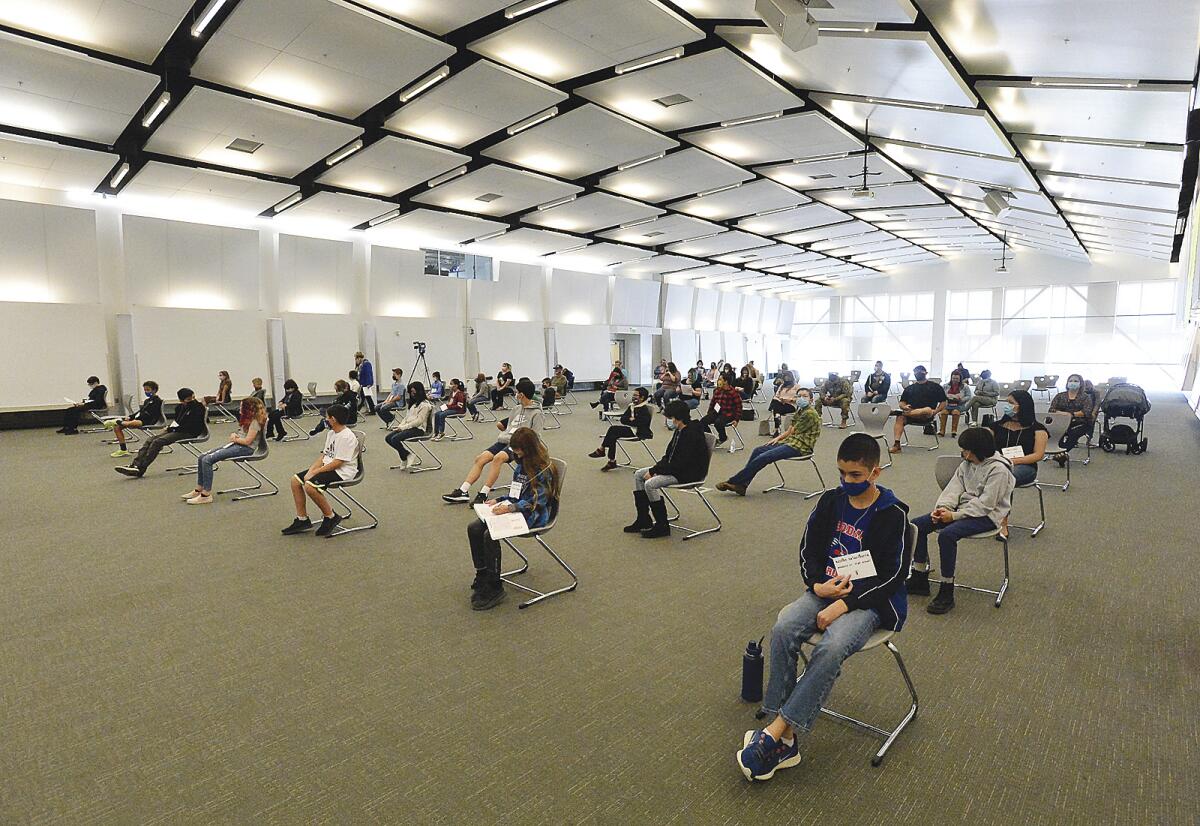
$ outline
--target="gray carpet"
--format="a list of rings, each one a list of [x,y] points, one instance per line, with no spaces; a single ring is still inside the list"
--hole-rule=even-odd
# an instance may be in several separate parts
[[[291,518],[288,496],[188,508],[177,499],[191,481],[163,473],[167,456],[141,482],[120,478],[94,435],[65,438],[46,432],[5,432],[4,539],[0,545],[1,821],[7,823],[751,823],[1194,823],[1200,810],[1200,661],[1194,517],[1200,486],[1200,426],[1178,397],[1159,396],[1148,421],[1147,456],[1103,455],[1074,471],[1070,492],[1046,491],[1049,525],[1037,539],[1019,535],[1012,544],[1013,586],[999,611],[984,594],[963,594],[951,615],[933,618],[914,597],[909,624],[897,639],[920,693],[923,711],[878,770],[868,764],[877,741],[832,721],[822,721],[805,745],[805,762],[764,785],[744,781],[733,755],[754,719],[739,698],[741,651],[798,592],[797,545],[811,503],[785,493],[762,494],[769,477],[761,474],[746,500],[715,493],[725,530],[695,541],[643,541],[620,533],[631,517],[630,475],[585,458],[599,427],[584,409],[546,439],[570,467],[560,524],[548,539],[580,572],[579,590],[519,612],[516,597],[489,613],[468,610],[467,509],[439,502],[486,440],[439,446],[447,470],[413,476],[386,469],[393,459],[370,419],[369,479],[356,491],[381,514],[380,529],[330,541],[278,535]],[[890,658],[880,649],[850,660],[830,704],[869,719],[890,723],[905,710],[905,692]],[[932,504],[934,454],[909,448],[883,477],[916,512]],[[972,543],[963,548],[958,579],[991,585],[999,580],[999,545]],[[263,468],[278,481],[312,461],[315,441],[276,446]],[[828,481],[834,481],[838,431],[826,431],[817,449]],[[544,555],[533,555],[532,581],[545,587],[559,577]],[[713,482],[741,466],[746,453],[716,457]],[[1032,518],[1036,497],[1021,491],[1016,518]],[[219,487],[241,474],[227,465],[216,474]]]

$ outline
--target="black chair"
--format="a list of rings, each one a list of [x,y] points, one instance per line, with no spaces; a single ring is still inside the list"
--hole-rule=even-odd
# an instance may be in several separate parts
[[[253,454],[227,460],[235,465],[253,480],[256,484],[249,486],[231,488],[217,491],[217,495],[230,494],[237,494],[230,501],[238,501],[275,495],[279,493],[279,488],[259,471],[255,464],[266,459],[269,454],[268,440],[261,436],[256,442]],[[263,490],[265,485],[270,490]]]
[[[531,538],[541,546],[561,568],[565,570],[571,579],[570,584],[560,588],[543,592],[511,579],[529,570],[529,560],[516,545],[510,538],[500,540],[522,559],[523,563],[519,568],[502,573],[501,577],[504,582],[535,596],[519,605],[519,609],[523,609],[553,596],[575,590],[578,584],[578,576],[554,549],[542,537],[551,531],[556,523],[561,509],[556,509],[549,523],[543,527],[530,529],[529,533],[523,535]],[[565,482],[566,463],[561,459],[554,458],[550,459],[558,471],[560,486],[560,502],[562,486]]]

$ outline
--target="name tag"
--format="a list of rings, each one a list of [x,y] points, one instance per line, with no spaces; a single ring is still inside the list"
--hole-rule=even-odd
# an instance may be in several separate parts
[[[509,495],[511,498],[519,500],[522,494],[523,488],[523,483],[514,481],[509,487]]]
[[[446,411],[449,409],[448,404],[442,404],[440,408],[441,411]]]
[[[714,411],[715,412],[719,413],[721,411],[721,407],[718,403],[717,405],[715,402],[713,407]]]
[[[1016,446],[1006,447],[1001,450],[1001,455],[1008,459],[1022,458],[1025,454],[1024,449],[1018,445]]]
[[[870,551],[862,551],[857,553],[840,556],[833,558],[836,571],[839,576],[850,576],[851,580],[855,580],[875,576],[876,571]]]

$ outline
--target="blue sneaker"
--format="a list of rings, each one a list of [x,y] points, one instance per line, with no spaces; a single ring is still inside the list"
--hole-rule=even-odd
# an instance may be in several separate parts
[[[743,749],[736,754],[737,761],[747,779],[765,781],[771,779],[777,770],[796,766],[802,761],[798,751],[798,738],[793,737],[793,743],[789,746],[780,741],[776,741],[763,730],[746,732]]]

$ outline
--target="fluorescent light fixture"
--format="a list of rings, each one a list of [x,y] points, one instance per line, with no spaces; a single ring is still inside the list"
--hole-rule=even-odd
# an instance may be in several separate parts
[[[512,19],[537,10],[559,1],[557,0],[524,0],[508,7],[504,10],[505,18]]]
[[[842,152],[803,158],[798,158],[790,162],[794,165],[796,164],[815,163],[843,159],[849,156],[850,152]]]
[[[509,231],[507,227],[472,239],[474,243],[482,242],[496,238],[505,234]]]
[[[1119,79],[1094,79],[1072,78],[1034,77],[1030,82],[1035,87],[1099,88],[1136,88],[1139,84],[1139,80]]]
[[[618,171],[624,171],[665,157],[666,152],[662,151],[649,156],[616,166]]]
[[[161,114],[169,104],[171,100],[170,92],[164,91],[160,95],[142,120],[142,126],[147,129]]]
[[[839,23],[830,25],[819,25],[819,32],[844,32],[867,33],[874,31],[877,26],[873,23],[865,23],[852,25]]]
[[[227,0],[212,0],[191,28],[190,32],[193,37],[199,37],[204,31],[225,4]]]
[[[402,91],[398,96],[400,103],[406,103],[420,94],[449,76],[450,70],[448,65],[444,65],[435,71]]]
[[[360,138],[352,142],[325,159],[326,166],[332,166],[342,161],[362,149],[364,145],[364,141]]]
[[[701,198],[718,193],[735,189],[741,186],[741,183],[736,183],[727,185],[715,188],[698,193],[694,198]]]
[[[627,229],[657,221],[658,217],[656,216],[642,219],[619,225],[619,229]]]
[[[576,246],[560,250],[546,253],[541,257],[546,257],[552,255],[559,255],[577,251],[590,246],[590,241]]]
[[[576,200],[577,196],[575,193],[540,205],[536,207],[537,211],[542,211],[570,203]]]
[[[1119,147],[1136,148],[1144,148],[1146,144],[1144,141],[1136,141],[1116,139],[1097,139],[1078,137],[1061,137],[1056,140],[1066,143]]]
[[[429,180],[426,184],[431,188],[438,186],[462,175],[466,174],[467,170],[467,166],[463,165],[459,167]]]
[[[276,215],[298,204],[304,197],[302,193],[298,191],[272,207],[272,212]]]
[[[799,208],[796,206],[787,206],[756,213],[751,217],[762,217],[780,213],[793,210]]]
[[[115,188],[123,181],[130,171],[130,164],[127,162],[123,162],[117,169],[115,173],[109,181],[110,187]]]
[[[681,57],[684,53],[684,48],[680,46],[640,58],[615,65],[615,72],[619,75],[634,71]]]
[[[523,120],[507,128],[507,133],[511,136],[532,127],[557,115],[559,110],[556,106],[550,108]]]
[[[1186,227],[1186,218],[1182,217],[1178,217],[1175,229],[1175,234],[1177,235],[1181,234],[1185,231]]]
[[[386,222],[394,219],[400,216],[401,210],[398,208],[369,220],[367,225],[370,227],[374,227]]]
[[[777,111],[771,113],[734,119],[720,122],[721,127],[731,127],[775,119],[782,117],[783,111]]]
[[[685,239],[684,243],[689,244],[693,242],[707,239],[715,237],[723,233],[720,232],[712,233]]]

